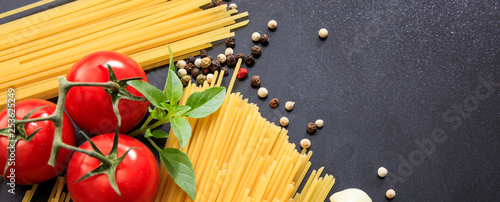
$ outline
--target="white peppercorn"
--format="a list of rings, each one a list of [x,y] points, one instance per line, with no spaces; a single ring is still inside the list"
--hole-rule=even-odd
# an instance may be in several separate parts
[[[227,49],[226,47],[225,54],[226,56],[231,55],[235,54],[234,53],[233,49],[229,47]]]
[[[217,61],[218,59],[219,63],[223,64],[221,63],[225,63],[226,59],[226,56],[224,54],[219,54],[217,57]]]
[[[261,88],[260,87],[258,91],[258,95],[260,98],[264,98],[267,97],[268,93],[268,90],[266,88],[262,87]]]
[[[323,28],[319,30],[319,36],[322,38],[326,38],[328,35],[328,31],[324,28]]]
[[[194,63],[195,66],[199,68],[201,67],[201,58],[197,58]]]
[[[308,139],[302,139],[300,142],[301,147],[305,149],[306,149],[310,148],[311,144],[310,140]]]
[[[316,126],[319,128],[323,127],[324,121],[321,119],[319,119],[315,121]]]
[[[183,77],[183,76],[187,75],[187,70],[185,69],[179,69],[178,71],[178,75],[179,77]]]
[[[277,22],[274,20],[270,20],[268,23],[269,30],[270,29],[275,29],[277,26]]]
[[[182,60],[179,60],[176,65],[178,69],[184,69],[187,64],[186,61]]]
[[[393,189],[389,189],[388,191],[387,189],[386,196],[388,199],[393,199],[394,198],[396,194],[394,190]]]
[[[377,172],[378,176],[381,178],[383,178],[387,176],[388,170],[386,168],[382,167],[380,167]]]
[[[280,124],[281,126],[286,127],[289,123],[289,119],[286,117],[282,117],[280,120]]]
[[[258,32],[254,32],[252,35],[252,39],[254,42],[258,42],[260,40],[261,36]]]
[[[208,83],[212,83],[214,76],[212,73],[208,73],[210,74],[207,74],[206,78],[207,77],[206,79]]]
[[[285,104],[285,109],[289,111],[293,109],[295,102],[289,101],[288,100]]]
[[[228,8],[230,10],[237,9],[237,5],[235,3],[231,3]]]

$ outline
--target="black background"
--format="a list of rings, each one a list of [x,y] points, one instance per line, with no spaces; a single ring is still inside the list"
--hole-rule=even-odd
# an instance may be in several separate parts
[[[249,78],[238,81],[234,89],[261,107],[262,116],[275,123],[284,115],[290,119],[289,131],[290,142],[298,144],[301,139],[308,138],[312,141],[312,170],[325,166],[325,172],[336,176],[336,183],[330,194],[353,187],[366,191],[374,201],[385,201],[385,191],[391,187],[397,192],[394,201],[500,201],[500,31],[499,1],[447,1],[433,2],[393,0],[383,1],[306,1],[297,0],[279,1],[256,0],[252,1],[234,0],[226,3],[236,3],[240,12],[249,11],[249,25],[236,31],[236,52],[250,53],[251,34],[256,31],[267,34],[271,43],[263,48],[263,54],[249,70],[249,76],[260,74],[263,86],[269,90],[269,98],[263,99],[257,98],[257,88],[251,88]],[[0,188],[0,201],[20,201],[25,190],[32,187],[18,185],[15,196],[7,192],[6,182],[2,180]],[[447,139],[435,144],[432,152],[426,152],[419,147],[417,142],[432,142],[433,131],[442,131]],[[163,86],[167,68],[159,68],[147,72],[150,82],[159,87]],[[33,201],[46,201],[55,179],[39,185]],[[1,0],[0,12],[4,12],[36,1],[19,0],[13,1]],[[310,136],[305,130],[307,123],[322,118],[326,125],[315,134]],[[477,97],[476,90],[488,76],[498,83],[491,88],[479,87],[481,95],[488,93],[489,97]],[[43,6],[0,21],[4,23],[48,8]],[[214,57],[224,52],[225,45],[218,41],[208,52]],[[389,170],[388,178],[381,179],[375,173],[381,165]],[[271,109],[267,103],[271,98],[279,98],[282,104],[278,109]],[[319,28],[327,28],[330,34],[325,41],[318,37]],[[278,21],[278,27],[274,32],[267,29],[267,22],[272,19]],[[292,112],[284,110],[284,103],[289,100],[297,102]],[[70,1],[58,1],[50,6],[63,4]],[[223,83],[228,84],[229,76]]]

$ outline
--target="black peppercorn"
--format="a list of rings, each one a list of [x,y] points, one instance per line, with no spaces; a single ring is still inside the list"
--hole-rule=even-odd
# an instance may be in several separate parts
[[[269,103],[270,107],[275,108],[277,108],[279,105],[279,100],[276,98],[272,99]]]
[[[212,63],[212,65],[210,67],[211,71],[214,72],[219,70],[221,66],[221,65],[217,60],[213,60]]]
[[[194,64],[195,60],[196,59],[192,56],[189,56],[187,60],[188,63],[190,63]]]
[[[252,47],[251,50],[251,54],[255,57],[259,57],[261,54],[261,47],[260,47],[256,45]]]
[[[201,73],[200,69],[195,67],[195,68],[191,70],[191,75],[195,78]]]
[[[262,34],[260,40],[260,41],[263,45],[267,45],[269,43],[269,39],[267,35],[266,34]]]
[[[207,57],[207,51],[205,50],[200,50],[200,57],[202,58]]]
[[[254,76],[252,76],[251,81],[251,85],[256,87],[260,86],[261,82],[260,76],[256,75]]]
[[[312,134],[313,133],[317,131],[317,127],[315,123],[311,122],[309,124],[308,122],[307,128],[307,132]]]
[[[188,73],[189,73],[195,68],[196,68],[193,63],[188,63],[185,68]]]
[[[243,61],[245,57],[246,56],[242,53],[238,53],[238,55],[237,53],[235,57],[236,61],[237,61],[241,58]]]
[[[232,55],[228,55],[226,59],[226,64],[229,66],[235,66],[236,64],[236,60],[235,56],[231,54]]]
[[[234,48],[235,46],[235,39],[231,37],[230,37],[228,38],[227,38],[225,42],[227,47],[229,47]]]
[[[244,60],[245,64],[248,64],[246,65],[251,66],[255,64],[255,60],[253,56],[252,55],[248,55],[246,56],[245,56]]]
[[[207,5],[207,9],[215,7],[215,4],[214,3],[210,3]]]
[[[224,71],[224,76],[227,76],[228,74],[228,68],[227,67],[223,67],[222,66],[221,71]]]
[[[222,0],[213,0],[214,5],[217,6],[221,4],[222,2]]]

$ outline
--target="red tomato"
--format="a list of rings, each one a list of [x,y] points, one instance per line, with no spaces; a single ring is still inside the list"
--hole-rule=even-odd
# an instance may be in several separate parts
[[[110,95],[106,93],[102,87],[74,87],[67,93],[66,105],[66,109],[69,115],[75,123],[82,129],[95,135],[105,133],[114,132],[117,122],[116,116],[113,111]],[[127,56],[116,52],[106,51],[100,51],[88,55],[81,59],[72,67],[67,75],[67,80],[75,82],[105,82],[109,81],[109,77],[108,70],[105,64],[109,64],[112,68],[118,80],[136,77],[142,77],[142,80],[148,82],[145,72],[134,60]],[[136,101],[121,99],[118,106],[122,118],[120,132],[124,133],[135,127],[141,120],[145,114],[150,102]],[[129,85],[126,89],[133,95],[142,97],[142,94]]]
[[[40,128],[42,128],[29,143],[20,139],[15,148],[14,165],[9,167],[8,169],[14,168],[15,184],[31,185],[43,182],[56,176],[62,172],[67,166],[73,152],[65,149],[61,149],[58,155],[56,162],[55,167],[52,167],[47,164],[51,153],[53,139],[55,127],[51,121],[43,121],[30,123],[25,125],[25,129],[28,135]],[[43,100],[25,100],[16,103],[15,110],[17,119],[22,119],[28,113],[34,109],[43,106],[50,106],[39,109],[32,114],[30,118],[46,117],[52,114],[56,108],[56,104]],[[74,146],[76,145],[76,139],[75,130],[68,116],[64,113],[63,122],[63,126],[62,141],[67,144]],[[4,136],[0,136],[0,167],[2,175],[8,158],[8,152],[7,148],[9,143],[9,138]],[[8,119],[7,110],[3,110],[0,114],[0,128],[6,128],[8,125]],[[11,171],[7,171],[5,178],[11,175]]]
[[[120,158],[129,148],[136,147],[130,151],[122,162],[118,166],[116,172],[116,179],[117,185],[123,197],[119,196],[110,185],[107,175],[103,174],[96,175],[76,183],[76,180],[80,179],[83,175],[96,168],[100,165],[100,161],[87,155],[80,153],[75,153],[69,162],[67,173],[67,187],[72,198],[75,202],[84,201],[103,201],[107,202],[120,201],[126,201],[131,202],[136,201],[140,202],[153,201],[157,191],[159,183],[159,171],[157,162],[151,151],[141,142],[129,136],[120,134],[117,154]],[[92,140],[100,151],[107,155],[111,150],[114,136],[113,132],[93,137]],[[90,143],[86,142],[79,147],[86,150],[92,150]]]

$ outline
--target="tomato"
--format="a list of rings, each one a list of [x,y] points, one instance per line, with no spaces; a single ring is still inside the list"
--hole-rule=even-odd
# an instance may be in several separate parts
[[[104,88],[100,87],[72,87],[67,95],[66,102],[66,109],[69,115],[75,123],[82,129],[95,135],[100,134],[114,132],[117,122],[116,116],[113,111],[110,95],[105,92]],[[142,80],[147,82],[148,80],[144,71],[134,60],[127,56],[116,52],[106,51],[99,51],[86,56],[78,61],[70,70],[66,77],[68,81],[79,82],[105,82],[109,81],[109,76],[107,66],[103,64],[109,64],[112,68],[118,80],[136,77],[142,77]],[[120,132],[124,133],[132,129],[141,121],[145,114],[150,103],[149,102],[120,99],[118,106],[121,117],[121,123]],[[126,89],[133,95],[142,97],[142,94],[129,85]]]
[[[61,149],[56,160],[55,168],[47,165],[51,152],[55,127],[53,123],[48,121],[35,122],[29,123],[25,125],[25,130],[28,135],[40,128],[42,129],[37,132],[31,141],[19,140],[16,145],[15,150],[15,156],[11,162],[13,166],[8,167],[9,171],[11,168],[15,169],[14,175],[16,184],[30,185],[43,182],[56,176],[62,172],[67,166],[73,152],[65,149]],[[47,101],[35,99],[36,100],[26,100],[17,102],[14,108],[16,113],[16,118],[21,119],[32,110],[42,106],[49,106],[36,110],[29,118],[45,117],[51,115],[56,110],[56,104]],[[74,146],[76,145],[76,137],[75,130],[68,116],[64,113],[63,122],[63,126],[62,141],[67,144]],[[9,138],[4,136],[0,136],[0,168],[3,173],[8,157]],[[8,119],[7,110],[3,110],[0,114],[0,128],[6,128],[8,125]],[[6,178],[12,173],[7,170]]]
[[[145,202],[154,200],[158,188],[159,180],[159,170],[157,162],[152,152],[140,141],[129,136],[120,134],[117,153],[120,158],[129,148],[136,147],[132,149],[118,166],[116,170],[116,179],[117,185],[122,195],[122,198],[116,193],[109,183],[108,176],[104,174],[98,174],[78,182],[75,182],[83,176],[83,175],[96,168],[100,165],[100,161],[87,155],[80,153],[75,153],[69,162],[67,173],[67,187],[72,198],[75,202],[82,201],[104,201],[108,202],[117,201],[126,201],[130,202],[135,201]],[[96,136],[91,139],[100,151],[107,155],[111,150],[113,143],[114,133],[109,133]],[[89,142],[86,142],[79,147],[86,150],[93,150]]]

